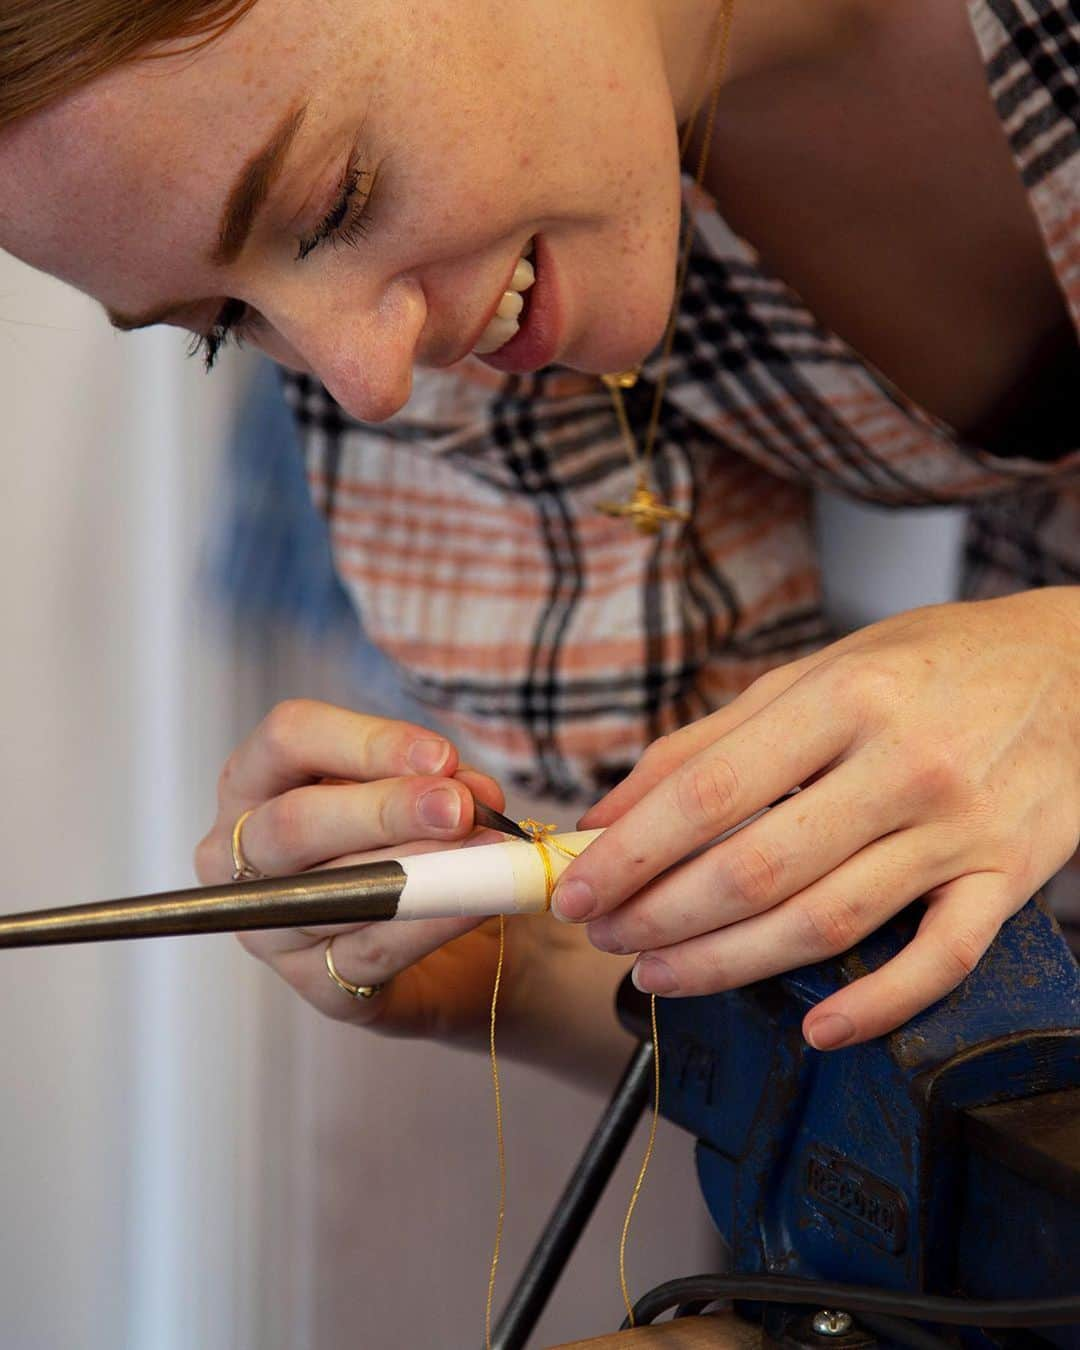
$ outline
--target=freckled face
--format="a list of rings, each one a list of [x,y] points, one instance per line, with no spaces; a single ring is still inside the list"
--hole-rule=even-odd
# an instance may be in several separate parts
[[[0,246],[81,288],[124,317],[175,307],[168,320],[206,334],[227,306],[249,342],[285,363],[314,372],[355,417],[378,422],[407,401],[413,365],[441,367],[461,357],[483,328],[527,240],[540,234],[558,277],[561,308],[556,362],[591,373],[622,368],[641,359],[662,335],[672,295],[678,223],[678,155],[672,103],[649,6],[644,0],[455,0],[451,6],[431,0],[262,0],[221,39],[195,56],[178,54],[121,68],[0,136]],[[220,257],[219,221],[239,175],[296,113],[300,119],[244,247],[235,258]]]

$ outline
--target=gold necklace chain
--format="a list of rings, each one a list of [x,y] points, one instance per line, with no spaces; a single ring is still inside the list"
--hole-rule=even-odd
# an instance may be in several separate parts
[[[636,473],[635,486],[627,502],[601,504],[598,509],[606,515],[628,519],[641,535],[656,535],[667,520],[689,521],[689,513],[662,502],[652,487],[653,452],[668,375],[679,310],[687,279],[694,236],[693,210],[687,213],[686,233],[681,246],[674,300],[664,338],[661,361],[644,451],[639,450],[626,410],[623,391],[635,387],[642,367],[600,376],[612,398],[629,460]],[[713,136],[720,91],[726,70],[735,0],[724,0],[714,33],[709,66],[716,71],[712,86],[705,131],[695,177],[695,187],[701,191]],[[689,149],[701,109],[702,97],[698,97],[680,146],[680,163]]]

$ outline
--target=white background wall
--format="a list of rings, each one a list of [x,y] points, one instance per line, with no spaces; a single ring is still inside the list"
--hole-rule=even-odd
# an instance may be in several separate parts
[[[0,736],[3,776],[1,907],[8,911],[191,883],[191,845],[205,826],[221,744],[231,738],[232,708],[223,697],[230,660],[203,629],[190,597],[191,558],[213,496],[218,450],[236,386],[227,379],[213,386],[180,360],[181,339],[165,333],[119,340],[86,300],[0,257],[0,521]],[[241,1271],[232,1175],[246,1061],[240,1056],[253,971],[227,940],[0,952],[0,1076],[5,1092],[0,1139],[0,1345],[21,1350],[236,1345],[231,1333],[203,1340],[196,1322],[226,1315]]]
[[[5,1350],[387,1350],[478,1345],[494,1205],[487,1069],[482,1061],[375,1041],[318,1019],[225,937],[0,953],[0,1346]],[[87,301],[0,256],[0,742],[3,772],[0,911],[191,884],[190,850],[208,823],[219,762],[272,698],[295,692],[348,699],[340,672],[308,651],[235,652],[194,597],[192,578],[221,478],[221,455],[243,368],[230,363],[208,382],[172,333],[116,338]],[[821,511],[835,605],[849,622],[947,594],[957,521],[870,513],[826,501]],[[596,1102],[508,1069],[511,1206],[503,1292],[595,1118]],[[687,1271],[706,1247],[687,1140],[670,1130],[638,1214],[631,1251],[635,1287]],[[600,1333],[620,1317],[613,1255],[635,1155],[616,1183],[535,1343]],[[865,558],[878,558],[876,590]]]

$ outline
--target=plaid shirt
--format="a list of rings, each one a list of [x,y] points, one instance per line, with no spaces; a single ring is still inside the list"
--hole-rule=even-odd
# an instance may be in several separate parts
[[[729,701],[765,670],[803,655],[828,640],[809,514],[815,485],[888,505],[972,503],[964,594],[975,598],[1054,582],[1080,584],[1080,449],[1051,463],[996,456],[963,441],[892,386],[813,316],[688,183],[687,206],[696,210],[696,238],[654,453],[654,479],[664,498],[691,512],[690,522],[647,539],[595,508],[628,495],[634,483],[609,397],[597,379],[554,367],[526,376],[503,376],[471,358],[448,372],[416,372],[413,398],[398,415],[374,427],[351,420],[313,380],[289,376],[287,393],[301,429],[315,501],[329,520],[336,565],[373,641],[393,659],[408,693],[431,711],[473,761],[520,788],[570,801],[593,798],[628,769],[651,740]],[[971,23],[984,58],[989,87],[1074,321],[1080,320],[1080,13],[1076,0],[970,0]],[[656,352],[626,402],[633,425],[647,426],[659,364]]]

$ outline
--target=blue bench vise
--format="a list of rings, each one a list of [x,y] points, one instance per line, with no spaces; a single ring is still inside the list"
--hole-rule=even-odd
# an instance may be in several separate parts
[[[975,1300],[1036,1299],[1080,1295],[1080,968],[1042,901],[1033,901],[1009,921],[977,968],[955,991],[897,1031],[866,1044],[823,1053],[808,1047],[800,1031],[804,1014],[822,999],[890,959],[912,938],[922,911],[915,905],[842,957],[733,991],[701,998],[657,1000],[661,1073],[660,1112],[696,1137],[696,1161],[704,1202],[729,1251],[728,1273],[854,1284],[914,1295],[949,1295]],[[499,1324],[498,1350],[513,1350],[513,1319],[542,1288],[542,1268],[559,1247],[564,1261],[577,1237],[559,1226],[589,1210],[600,1173],[613,1169],[612,1150],[630,1134],[616,1118],[617,1092]],[[618,993],[619,1017],[643,1043],[634,1083],[631,1066],[621,1087],[625,1106],[633,1088],[643,1107],[651,1088],[649,1002],[626,980]],[[1074,1323],[1000,1334],[974,1329],[951,1333],[967,1345],[1080,1350],[1080,1326]],[[777,1304],[738,1305],[761,1320],[766,1345],[809,1345],[806,1309]],[[836,1346],[869,1344],[859,1325]]]

